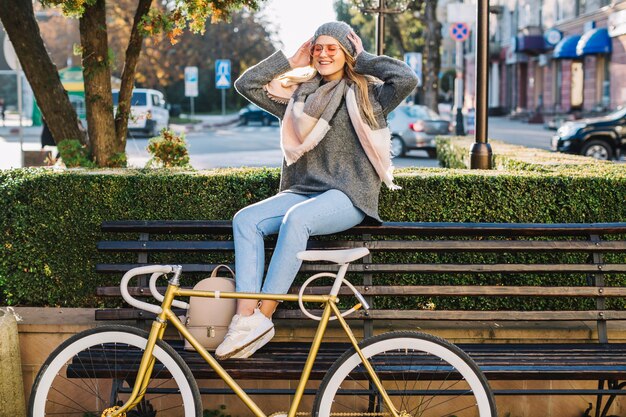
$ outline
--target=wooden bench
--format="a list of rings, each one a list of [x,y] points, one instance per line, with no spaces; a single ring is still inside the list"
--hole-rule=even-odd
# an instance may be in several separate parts
[[[626,313],[623,309],[626,285],[626,223],[576,224],[414,223],[386,223],[381,226],[360,226],[330,237],[310,239],[309,248],[324,249],[367,247],[372,252],[365,259],[350,266],[352,281],[372,305],[372,310],[354,315],[353,319],[366,336],[389,326],[414,329],[429,323],[471,323],[494,332],[521,324],[546,323],[556,326],[587,325],[592,337],[575,341],[524,343],[464,343],[457,344],[472,356],[490,380],[566,380],[597,381],[597,388],[539,389],[494,389],[495,395],[596,395],[596,416],[605,416],[615,397],[626,393],[626,343],[609,343],[609,335],[626,327]],[[231,224],[227,221],[112,221],[102,223],[102,230],[111,239],[98,242],[101,253],[125,254],[127,261],[97,264],[98,272],[120,276],[132,267],[153,263],[177,263],[183,265],[183,274],[198,273],[206,275],[219,263],[231,263],[233,258]],[[224,367],[239,379],[298,379],[308,347],[304,342],[277,342],[267,345],[250,359],[225,361]],[[151,314],[127,308],[97,309],[96,320],[128,320],[149,319]],[[311,378],[320,378],[346,345],[326,343]],[[190,364],[196,378],[216,378],[215,374],[196,355],[182,350],[182,342],[171,342]],[[303,318],[301,311],[282,308],[276,312],[277,328]],[[306,273],[335,270],[333,265],[304,263],[300,271]],[[119,287],[99,287],[99,296],[119,296]],[[149,291],[144,283],[129,289],[133,295],[148,295]],[[291,359],[288,367],[271,365],[287,352]],[[284,394],[285,389],[252,389],[251,393]],[[393,308],[398,297],[407,297],[408,308]],[[204,261],[185,261],[183,256],[200,256]],[[542,309],[530,309],[539,303],[553,303]],[[506,308],[512,297],[517,299],[515,307]],[[317,287],[312,292],[326,292],[328,287]],[[440,309],[447,302],[450,308]],[[229,392],[215,389],[209,392]]]

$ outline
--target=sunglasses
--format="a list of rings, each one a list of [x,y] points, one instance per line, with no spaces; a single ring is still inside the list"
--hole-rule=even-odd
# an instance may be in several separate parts
[[[326,50],[326,54],[329,56],[333,56],[337,54],[338,53],[340,49],[339,45],[335,44],[325,44],[327,45],[319,44],[315,44],[311,49],[311,56],[317,57],[317,56],[321,55],[322,51]]]

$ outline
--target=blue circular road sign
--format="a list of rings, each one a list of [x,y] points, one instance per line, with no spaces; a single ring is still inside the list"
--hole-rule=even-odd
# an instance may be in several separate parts
[[[452,38],[456,41],[461,42],[466,40],[469,36],[470,30],[467,24],[462,22],[451,23],[450,30],[450,34]]]

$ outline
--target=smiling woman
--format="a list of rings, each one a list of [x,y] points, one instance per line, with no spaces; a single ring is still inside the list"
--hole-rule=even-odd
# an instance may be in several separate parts
[[[288,59],[280,50],[248,70],[234,83],[237,91],[252,102],[281,120],[281,148],[284,156],[279,194],[241,209],[233,218],[233,232],[235,248],[236,288],[237,292],[285,294],[290,287],[302,261],[297,258],[298,252],[305,250],[309,236],[337,233],[350,228],[364,221],[379,223],[378,204],[381,181],[391,189],[399,188],[394,184],[390,156],[390,134],[385,118],[416,86],[417,79],[414,72],[403,62],[384,56],[375,56],[364,51],[361,40],[348,24],[341,22],[329,22],[318,27],[314,34]],[[215,352],[219,359],[248,357],[273,338],[274,328],[271,318],[277,305],[277,301],[238,300],[237,310],[224,341]],[[275,249],[264,280],[264,236],[278,234]]]

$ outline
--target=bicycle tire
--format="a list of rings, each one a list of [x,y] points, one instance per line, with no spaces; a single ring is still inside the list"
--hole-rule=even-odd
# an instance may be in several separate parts
[[[495,401],[487,380],[482,372],[470,357],[456,346],[438,337],[418,332],[390,332],[364,339],[359,345],[364,355],[374,368],[400,415],[419,417],[464,416],[497,417]],[[313,417],[322,417],[357,415],[364,416],[388,416],[392,414],[385,411],[385,405],[369,378],[355,349],[351,348],[334,363],[322,381],[313,405]]]
[[[29,417],[40,417],[51,415],[76,416],[100,416],[104,409],[124,403],[132,390],[134,378],[147,343],[148,332],[128,326],[110,325],[87,330],[71,337],[54,350],[43,365],[36,378],[31,393],[29,404]],[[153,354],[156,359],[151,378],[143,400],[127,413],[128,417],[139,417],[155,415],[202,417],[201,398],[197,384],[189,368],[175,350],[165,342],[158,340]]]

